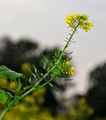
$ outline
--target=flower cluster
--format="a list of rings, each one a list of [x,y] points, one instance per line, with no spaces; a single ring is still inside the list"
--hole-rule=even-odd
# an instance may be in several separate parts
[[[75,67],[72,66],[69,59],[67,58],[63,58],[65,57],[61,58],[58,64],[51,72],[51,74],[55,76],[56,77],[63,77],[67,75],[71,75],[71,76],[75,75]],[[58,60],[61,53],[61,51],[57,51],[54,55],[52,60],[50,64],[51,67],[55,64],[57,60]]]
[[[70,63],[70,61],[68,60],[64,60],[63,65],[63,69],[65,73],[65,74],[70,75],[75,75],[75,70],[76,68],[71,66]]]
[[[93,24],[92,22],[88,20],[89,16],[85,14],[79,15],[81,14],[71,14],[67,16],[66,15],[65,22],[67,24],[68,24],[70,28],[75,29],[75,27],[78,27],[82,29],[87,32],[92,28]]]

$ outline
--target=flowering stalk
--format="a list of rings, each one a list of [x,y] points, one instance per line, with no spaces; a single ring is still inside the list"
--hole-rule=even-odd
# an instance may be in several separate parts
[[[77,25],[70,37],[67,42],[60,55],[57,61],[55,62],[54,66],[52,66],[49,70],[37,83],[30,89],[26,92],[20,96],[21,99],[27,95],[34,90],[37,89],[38,85],[45,79],[56,66],[58,66],[58,64],[60,61],[63,55],[63,54],[68,46],[69,46],[69,44],[72,39],[72,38],[76,31],[79,25]],[[48,82],[46,84],[42,85],[44,87]],[[50,83],[50,82],[49,81],[49,83]]]
[[[89,17],[86,15],[85,14],[81,15],[77,14],[74,14],[66,17],[66,22],[65,20],[66,24],[67,24],[73,29],[74,29],[71,35],[70,36],[70,37],[67,42],[62,51],[58,59],[55,63],[54,66],[52,66],[49,70],[36,84],[30,89],[25,93],[21,95],[21,99],[34,90],[35,90],[38,85],[47,77],[50,73],[59,63],[66,49],[69,45],[71,41],[73,36],[77,30],[79,28],[77,27],[83,28],[86,32],[90,30],[93,24],[91,23],[93,22],[87,21]],[[46,84],[42,85],[42,86],[46,86],[44,85]]]

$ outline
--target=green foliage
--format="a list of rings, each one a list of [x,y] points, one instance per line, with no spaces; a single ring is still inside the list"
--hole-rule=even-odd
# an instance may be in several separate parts
[[[48,66],[50,62],[49,58],[45,56],[44,56],[42,53],[40,62],[42,66],[45,70],[47,70]]]
[[[23,74],[15,72],[16,71],[13,71],[5,66],[3,65],[1,66],[0,67],[0,78],[9,79],[12,81],[16,81],[16,80],[24,77]]]
[[[75,68],[73,67],[72,66],[68,57],[69,56],[65,56],[67,55],[61,52],[61,51],[57,51],[54,55],[52,60],[50,64],[51,68],[55,63],[56,65],[56,61],[58,61],[58,58],[59,60],[60,58],[59,62],[55,68],[51,71],[51,74],[55,76],[56,77],[64,77],[70,75],[74,75],[74,72]],[[61,58],[61,60],[60,57],[61,53],[63,54]]]
[[[62,57],[59,62],[58,65],[50,72],[56,77],[64,77],[62,76],[66,75],[65,70],[65,68],[63,64],[64,62],[64,58]],[[50,64],[50,67],[52,67],[56,62],[59,58],[62,52],[61,51],[57,51],[54,55],[52,60]]]
[[[9,98],[10,97],[9,94],[2,90],[0,90],[0,102],[1,104],[5,104]]]

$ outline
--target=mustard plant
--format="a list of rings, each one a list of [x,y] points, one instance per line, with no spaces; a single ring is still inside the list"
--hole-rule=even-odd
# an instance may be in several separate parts
[[[11,110],[20,103],[23,99],[25,97],[33,91],[34,91],[41,88],[47,86],[45,85],[49,85],[52,87],[54,86],[51,82],[58,78],[62,78],[66,75],[70,75],[70,77],[75,74],[75,67],[72,66],[70,62],[70,59],[67,59],[63,56],[66,54],[66,50],[69,46],[75,33],[76,33],[78,29],[81,29],[87,32],[92,28],[93,24],[88,19],[89,17],[85,14],[70,14],[65,18],[65,22],[71,30],[69,38],[67,40],[63,49],[55,53],[51,61],[49,63],[47,59],[47,58],[43,56],[42,62],[43,61],[42,67],[46,70],[46,72],[45,74],[38,70],[35,65],[32,65],[32,66],[27,63],[23,64],[22,68],[26,74],[20,73],[18,73],[10,69],[3,65],[0,66],[0,79],[6,81],[9,79],[12,83],[13,87],[14,86],[16,82],[16,86],[13,89],[1,86],[0,87],[0,105],[1,103],[4,107],[3,111],[0,114],[0,120],[2,120],[2,119],[6,112],[7,112]],[[23,82],[26,78],[26,75],[29,81],[30,81],[28,85],[24,85]],[[49,81],[47,78],[49,75]]]

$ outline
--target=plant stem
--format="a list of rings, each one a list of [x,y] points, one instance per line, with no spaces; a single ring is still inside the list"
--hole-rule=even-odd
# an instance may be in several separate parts
[[[63,54],[68,46],[69,46],[69,42],[70,43],[72,38],[76,31],[79,26],[79,23],[75,28],[67,42],[62,51],[58,59],[55,63],[43,77],[30,89],[24,93],[20,96],[21,99],[27,95],[31,92],[36,89],[36,88],[42,81],[42,80],[46,78],[53,69],[57,66],[61,59],[63,55]],[[43,86],[47,85],[47,83],[50,83],[48,82],[46,83],[43,83],[45,84],[41,86]]]
[[[6,112],[8,111],[9,107],[8,107],[4,109],[0,115],[0,120],[2,120]]]

